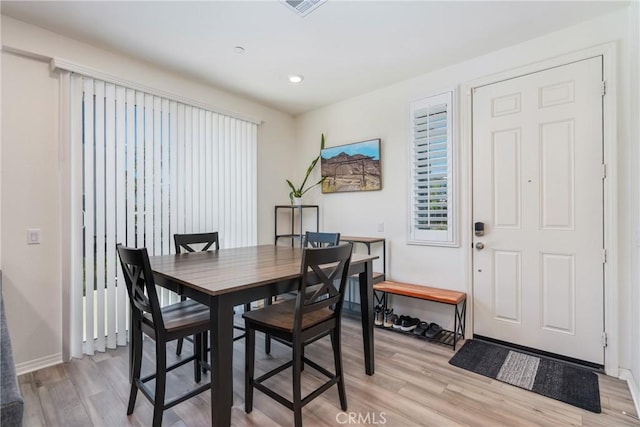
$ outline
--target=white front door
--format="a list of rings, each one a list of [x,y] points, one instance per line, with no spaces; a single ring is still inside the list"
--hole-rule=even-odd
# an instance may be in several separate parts
[[[473,92],[473,221],[484,223],[484,236],[474,236],[474,334],[602,365],[604,361],[602,338],[604,327],[603,171],[602,56],[589,59],[477,88]]]

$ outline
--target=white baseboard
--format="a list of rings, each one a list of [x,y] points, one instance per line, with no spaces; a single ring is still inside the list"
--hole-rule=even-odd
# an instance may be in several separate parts
[[[640,415],[640,389],[638,383],[634,377],[632,372],[629,369],[619,369],[619,374],[620,378],[627,381],[634,403],[636,409],[636,413]]]
[[[16,370],[17,376],[48,367],[63,363],[62,357],[62,353],[58,353],[51,355],[18,364],[16,364]]]

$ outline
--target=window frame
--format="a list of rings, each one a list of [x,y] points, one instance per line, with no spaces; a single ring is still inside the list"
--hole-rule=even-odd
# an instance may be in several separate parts
[[[459,247],[458,237],[457,210],[457,139],[457,105],[455,88],[439,91],[430,95],[409,101],[408,123],[407,154],[409,166],[407,180],[407,201],[408,207],[407,244],[418,245],[453,247]],[[419,229],[415,226],[416,216],[416,201],[414,197],[416,186],[416,163],[414,130],[415,126],[415,120],[414,115],[416,111],[436,106],[443,103],[447,103],[447,138],[446,142],[447,152],[447,230],[431,230]]]

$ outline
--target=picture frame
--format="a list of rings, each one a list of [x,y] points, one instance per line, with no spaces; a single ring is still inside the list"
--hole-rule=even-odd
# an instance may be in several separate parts
[[[380,154],[381,139],[373,139],[365,141],[321,149],[321,174],[324,179],[322,183],[322,193],[352,192],[363,191],[376,191],[382,189]]]

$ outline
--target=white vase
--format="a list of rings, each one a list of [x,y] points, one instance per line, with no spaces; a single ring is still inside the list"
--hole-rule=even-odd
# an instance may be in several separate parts
[[[293,200],[292,205],[294,206],[298,206],[302,205],[302,199],[298,197],[294,197]]]

